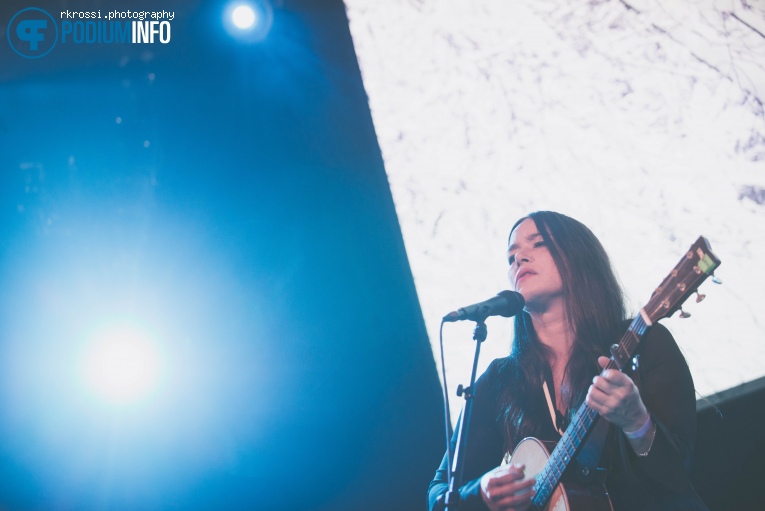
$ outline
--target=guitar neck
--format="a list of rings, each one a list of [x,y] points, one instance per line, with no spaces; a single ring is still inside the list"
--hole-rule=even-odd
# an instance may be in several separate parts
[[[571,423],[556,446],[546,464],[537,476],[535,487],[536,494],[532,500],[533,505],[540,509],[547,503],[566,469],[579,452],[592,431],[600,414],[583,402],[573,417]],[[646,323],[646,318],[641,314],[634,319],[618,344],[612,347],[612,358],[604,369],[618,369],[626,364],[632,357],[641,339],[650,325]]]

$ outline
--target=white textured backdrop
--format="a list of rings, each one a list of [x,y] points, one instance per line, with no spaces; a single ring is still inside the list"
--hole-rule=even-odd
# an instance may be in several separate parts
[[[725,285],[704,284],[707,301],[686,307],[693,318],[664,320],[686,355],[700,395],[710,394],[765,375],[765,250],[765,2],[698,0],[646,1],[521,0],[345,0],[351,30],[429,335],[437,356],[439,319],[450,310],[488,298],[507,287],[505,249],[511,223],[532,210],[549,209],[566,213],[588,224],[608,249],[635,313],[699,234],[704,234],[723,263],[717,273]],[[447,325],[445,333],[449,388],[468,381],[474,346],[470,325]],[[488,321],[489,339],[483,346],[480,371],[494,358],[507,355],[512,321],[494,317]]]

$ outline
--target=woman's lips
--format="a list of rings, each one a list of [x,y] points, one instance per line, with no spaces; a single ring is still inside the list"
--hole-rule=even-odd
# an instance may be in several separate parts
[[[522,270],[518,275],[516,278],[516,285],[523,279],[531,275],[535,275],[536,274],[532,271],[528,270]]]

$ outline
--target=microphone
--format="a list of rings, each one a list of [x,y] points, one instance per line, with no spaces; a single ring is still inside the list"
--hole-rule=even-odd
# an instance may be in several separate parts
[[[482,302],[461,308],[446,315],[443,319],[444,322],[453,322],[463,320],[470,320],[478,322],[482,321],[491,316],[496,316],[511,317],[517,314],[523,309],[525,302],[523,296],[519,293],[511,291],[501,291],[498,295]]]

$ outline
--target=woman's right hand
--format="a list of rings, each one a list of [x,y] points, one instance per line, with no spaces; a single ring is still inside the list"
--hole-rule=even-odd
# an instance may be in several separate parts
[[[535,483],[535,479],[524,480],[524,474],[525,466],[512,464],[498,467],[485,474],[481,479],[480,485],[482,498],[491,511],[521,511],[529,508],[534,494],[533,487]]]

